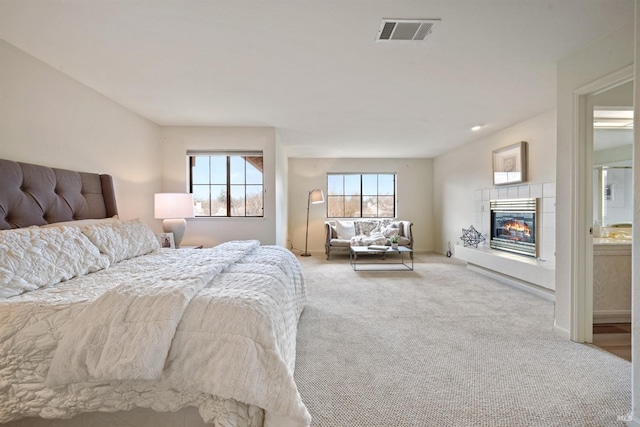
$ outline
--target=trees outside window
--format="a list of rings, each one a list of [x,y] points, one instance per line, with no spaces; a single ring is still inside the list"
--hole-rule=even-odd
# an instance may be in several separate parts
[[[327,174],[327,217],[332,218],[394,218],[396,210],[396,174],[363,174],[359,173],[339,174]]]
[[[190,190],[194,195],[195,211],[196,217],[264,217],[264,208],[263,159],[262,155],[244,155],[240,153],[231,155],[225,154],[189,155],[190,173]]]

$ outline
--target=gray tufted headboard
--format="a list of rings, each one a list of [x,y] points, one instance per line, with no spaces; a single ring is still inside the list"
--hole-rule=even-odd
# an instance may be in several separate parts
[[[112,177],[109,175],[79,172],[5,160],[0,159],[0,229],[20,228],[35,225],[44,225],[50,223],[84,219],[107,218],[118,214]]]

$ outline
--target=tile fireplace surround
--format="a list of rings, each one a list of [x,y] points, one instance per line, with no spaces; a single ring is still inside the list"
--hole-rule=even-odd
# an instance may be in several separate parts
[[[477,249],[473,247],[463,247],[461,242],[454,247],[455,257],[467,262],[470,269],[492,276],[516,286],[524,288],[548,299],[554,299],[555,283],[555,202],[556,198],[555,183],[546,183],[542,184],[526,184],[477,190],[474,193],[475,213],[473,226],[484,235],[486,239]],[[538,198],[538,236],[539,240],[538,253],[538,258],[510,253],[490,248],[488,243],[490,235],[491,220],[489,200],[520,199]],[[468,223],[462,226],[468,227]]]

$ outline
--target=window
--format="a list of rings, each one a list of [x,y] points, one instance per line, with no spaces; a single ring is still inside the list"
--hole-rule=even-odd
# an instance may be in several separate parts
[[[396,174],[327,174],[327,218],[394,218],[396,202],[395,190],[396,186]]]
[[[188,153],[190,169],[190,192],[194,195],[195,211],[195,217],[263,217],[263,211],[263,158],[261,153]]]

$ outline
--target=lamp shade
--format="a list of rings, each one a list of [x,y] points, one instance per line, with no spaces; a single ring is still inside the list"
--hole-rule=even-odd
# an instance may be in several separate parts
[[[324,195],[321,189],[315,189],[310,191],[309,197],[310,203],[315,204],[324,202]]]
[[[194,218],[194,210],[193,195],[189,193],[155,193],[154,208],[154,218],[159,219]]]

